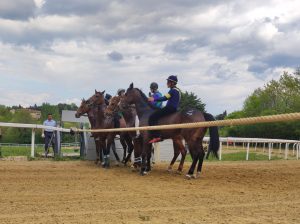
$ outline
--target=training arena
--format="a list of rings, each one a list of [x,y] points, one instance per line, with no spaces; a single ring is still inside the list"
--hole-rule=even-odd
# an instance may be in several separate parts
[[[0,188],[1,192],[0,203],[0,223],[188,223],[299,223],[300,217],[300,163],[296,160],[272,161],[214,162],[204,162],[203,173],[199,179],[193,180],[186,180],[182,176],[166,171],[167,163],[155,164],[153,170],[150,175],[142,177],[127,168],[114,166],[108,170],[96,167],[93,162],[83,161],[0,161]],[[188,168],[189,162],[185,163],[185,172]]]
[[[113,166],[108,170],[99,168],[89,161],[0,161],[0,188],[1,192],[0,203],[0,223],[299,223],[300,217],[300,160],[292,159],[287,160],[224,162],[204,162],[203,171],[201,177],[195,180],[185,180],[182,175],[166,172],[168,163],[156,163],[150,175],[142,177],[133,172],[129,168]],[[184,172],[188,169],[190,163],[186,161]]]

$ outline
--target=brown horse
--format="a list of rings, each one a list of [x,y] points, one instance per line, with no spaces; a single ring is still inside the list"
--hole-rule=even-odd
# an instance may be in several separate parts
[[[174,136],[172,139],[173,141],[174,155],[169,166],[168,167],[168,171],[171,172],[174,164],[176,161],[179,155],[180,153],[181,155],[181,159],[178,167],[177,172],[179,175],[182,171],[184,162],[186,154],[186,150],[182,142],[182,137],[180,136]],[[108,107],[111,107],[111,110],[117,111],[119,110],[123,111],[127,111],[131,110],[128,108],[132,108],[132,105],[126,104],[125,105],[124,99],[122,102],[122,107],[119,106],[119,101],[122,100],[120,97],[119,100],[115,99],[116,102],[112,102]],[[142,151],[141,152],[142,144],[141,146],[142,143],[140,139],[140,146],[136,147],[135,148],[134,153],[135,151],[135,161],[141,161],[141,157]],[[136,113],[135,107],[134,106],[135,115]],[[153,151],[154,149],[155,148],[150,149]],[[138,137],[142,137],[141,135]],[[126,121],[126,116],[125,119]]]
[[[106,107],[104,96],[104,92],[99,92],[95,90],[95,94],[87,100],[83,100],[75,115],[77,118],[81,116],[86,113],[87,113],[89,119],[91,124],[92,129],[113,128],[114,126],[113,120],[110,120],[110,118],[106,118],[104,114]],[[98,163],[99,159],[103,162],[102,153],[104,154],[104,160],[103,167],[109,167],[109,162],[110,148],[114,140],[115,134],[113,133],[92,133],[95,140],[97,154],[95,163]],[[117,161],[120,162],[120,160],[114,148],[113,147],[113,152],[115,156]]]
[[[192,128],[190,129],[183,129],[161,130],[160,132],[163,139],[167,139],[176,137],[183,138],[188,146],[193,161],[186,176],[189,178],[198,176],[201,172],[205,153],[202,144],[203,138],[206,132],[207,128]],[[135,105],[140,122],[140,126],[148,126],[148,121],[149,117],[155,110],[153,106],[148,102],[148,98],[141,90],[134,88],[132,83],[126,92],[125,96],[121,102],[121,106],[124,107],[124,105],[133,104]],[[177,112],[168,116],[164,117],[159,120],[159,125],[173,124],[188,123],[214,120],[213,116],[207,113],[203,113],[195,109],[191,109],[183,112]],[[148,144],[149,136],[147,131],[141,132],[143,137],[142,162],[141,175],[147,174],[147,171],[151,170],[150,162],[151,152],[151,145]],[[219,142],[218,127],[210,127],[210,143],[209,150],[218,158]],[[194,171],[197,164],[197,173],[195,176]]]
[[[115,96],[110,99],[109,104],[105,110],[105,113],[104,111],[106,117],[111,117],[111,119],[115,119],[117,117],[118,120],[120,116],[123,116],[126,123],[125,125],[128,127],[134,127],[135,125],[136,112],[135,108],[131,107],[125,110],[120,111],[119,108],[119,103],[122,96]],[[122,163],[123,161],[125,165],[126,165],[129,160],[130,160],[134,147],[133,143],[136,136],[136,134],[132,132],[121,132],[115,134],[120,134],[120,141],[122,145],[124,150]],[[126,157],[126,151],[128,145],[128,153]]]

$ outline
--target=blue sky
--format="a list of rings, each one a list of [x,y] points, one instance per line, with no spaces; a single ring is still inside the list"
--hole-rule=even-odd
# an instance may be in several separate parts
[[[13,0],[0,2],[0,104],[25,106],[47,102],[55,104],[61,102],[80,104],[80,98],[91,96],[95,89],[115,94],[118,88],[127,88],[131,82],[147,93],[151,82],[158,82],[163,93],[167,92],[166,79],[169,74],[178,75],[180,88],[184,91],[193,91],[206,105],[207,111],[215,115],[226,111],[230,112],[241,109],[245,98],[256,89],[272,79],[277,79],[285,71],[292,72],[300,63],[300,1],[282,0],[251,1],[239,0],[220,1],[176,0],[169,1],[147,0],[143,1],[113,0]]]

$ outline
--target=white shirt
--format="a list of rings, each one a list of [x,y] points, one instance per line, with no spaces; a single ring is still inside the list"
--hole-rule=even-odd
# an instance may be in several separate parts
[[[56,127],[56,121],[52,119],[52,120],[49,121],[48,119],[44,121],[43,124],[43,125],[47,126]],[[45,131],[49,132],[53,132],[53,130],[51,129],[47,129],[46,127]]]

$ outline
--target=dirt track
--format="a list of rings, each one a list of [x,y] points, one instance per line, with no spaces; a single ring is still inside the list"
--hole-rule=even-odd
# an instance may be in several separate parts
[[[123,167],[115,167],[109,170],[104,170],[89,162],[18,161],[0,161],[0,223],[181,223],[300,223],[300,161],[244,162],[205,163],[202,178],[195,180],[186,180],[181,176],[170,174],[165,171],[167,164],[156,165],[150,176],[142,177]]]

